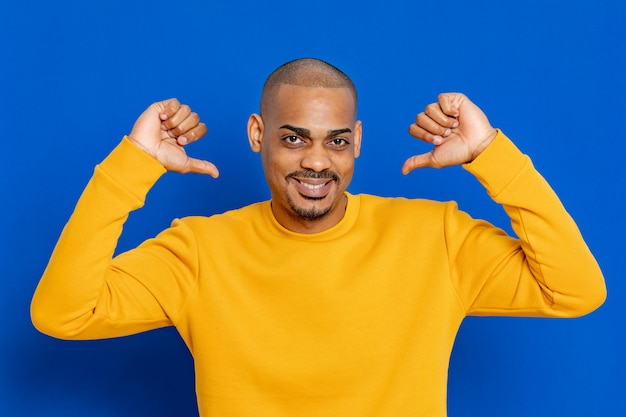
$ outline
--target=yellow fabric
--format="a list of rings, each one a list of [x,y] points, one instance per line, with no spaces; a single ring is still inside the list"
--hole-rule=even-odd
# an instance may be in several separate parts
[[[474,220],[450,203],[348,194],[347,214],[338,225],[320,234],[304,235],[285,230],[273,218],[269,201],[214,216],[185,218],[136,249],[111,259],[128,212],[141,206],[149,189],[164,171],[160,165],[126,140],[97,168],[62,235],[33,299],[32,318],[39,330],[60,338],[79,339],[112,337],[169,325],[175,325],[194,357],[199,408],[201,416],[445,416],[448,361],[458,327],[466,315],[516,315],[570,317],[593,311],[606,297],[602,274],[572,221],[549,186],[508,139],[502,134],[472,163],[464,166],[484,184],[492,198],[505,206],[521,242],[485,222]]]

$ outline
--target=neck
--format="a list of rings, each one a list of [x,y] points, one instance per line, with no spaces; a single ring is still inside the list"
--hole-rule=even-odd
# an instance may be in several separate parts
[[[336,206],[332,207],[327,214],[315,219],[309,219],[299,215],[293,211],[279,210],[276,209],[277,205],[272,204],[272,211],[275,218],[281,226],[295,233],[308,234],[320,233],[331,228],[339,223],[344,217],[347,206],[347,196],[344,195],[342,199],[338,202]]]

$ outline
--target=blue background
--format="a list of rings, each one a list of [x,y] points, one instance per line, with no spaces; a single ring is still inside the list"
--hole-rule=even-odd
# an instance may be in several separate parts
[[[623,0],[498,2],[451,0],[444,2],[281,1],[183,2],[112,0],[87,2],[26,0],[1,4],[0,47],[0,118],[2,137],[0,173],[2,228],[0,239],[0,416],[196,416],[191,355],[172,328],[119,339],[83,342],[58,341],[38,333],[29,322],[29,301],[59,234],[94,167],[116,145],[148,103],[174,96],[191,105],[209,126],[208,138],[189,147],[191,155],[212,160],[222,170],[220,180],[196,175],[166,174],[151,192],[145,208],[131,215],[118,250],[128,249],[168,226],[173,218],[193,214],[211,214],[269,197],[258,156],[249,150],[244,129],[249,113],[256,111],[262,83],[271,70],[289,59],[310,55],[331,61],[353,78],[360,92],[359,118],[364,122],[363,150],[350,191],[458,201],[461,208],[510,230],[507,218],[472,177],[460,168],[426,169],[402,177],[400,167],[406,157],[429,149],[406,134],[416,113],[443,91],[463,91],[484,109],[494,125],[500,127],[530,156],[571,212],[604,271],[610,295],[599,311],[580,319],[468,318],[461,327],[450,364],[449,416],[626,416],[626,306],[623,259],[625,175],[626,6]]]

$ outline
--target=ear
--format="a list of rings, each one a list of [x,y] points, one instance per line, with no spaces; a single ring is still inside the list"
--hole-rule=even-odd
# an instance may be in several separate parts
[[[358,120],[357,120],[355,124],[353,139],[354,143],[354,158],[358,158],[360,154],[361,145],[362,133],[362,122]]]
[[[256,114],[252,114],[249,118],[247,126],[247,130],[249,142],[251,148],[253,152],[257,153],[261,152],[262,146],[262,141],[264,126],[263,121],[260,115]]]

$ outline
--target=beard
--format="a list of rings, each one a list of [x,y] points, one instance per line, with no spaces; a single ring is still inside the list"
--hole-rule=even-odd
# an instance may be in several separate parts
[[[314,207],[306,208],[296,205],[294,201],[287,195],[287,202],[294,213],[301,218],[308,221],[315,221],[323,218],[330,213],[332,207],[332,203],[325,207]],[[294,171],[287,175],[287,179],[291,177],[310,178],[326,178],[334,180],[337,184],[340,182],[340,178],[338,174],[332,171],[315,172],[310,170],[301,170],[299,171]],[[322,202],[326,197],[315,198],[303,196],[302,197],[312,202],[317,201]]]
[[[313,221],[321,219],[325,217],[331,210],[332,206],[324,207],[316,207],[306,208],[298,206],[288,197],[287,201],[292,211],[299,217],[305,220],[309,221]],[[305,197],[306,199],[314,201],[319,201],[323,199],[316,199]]]

